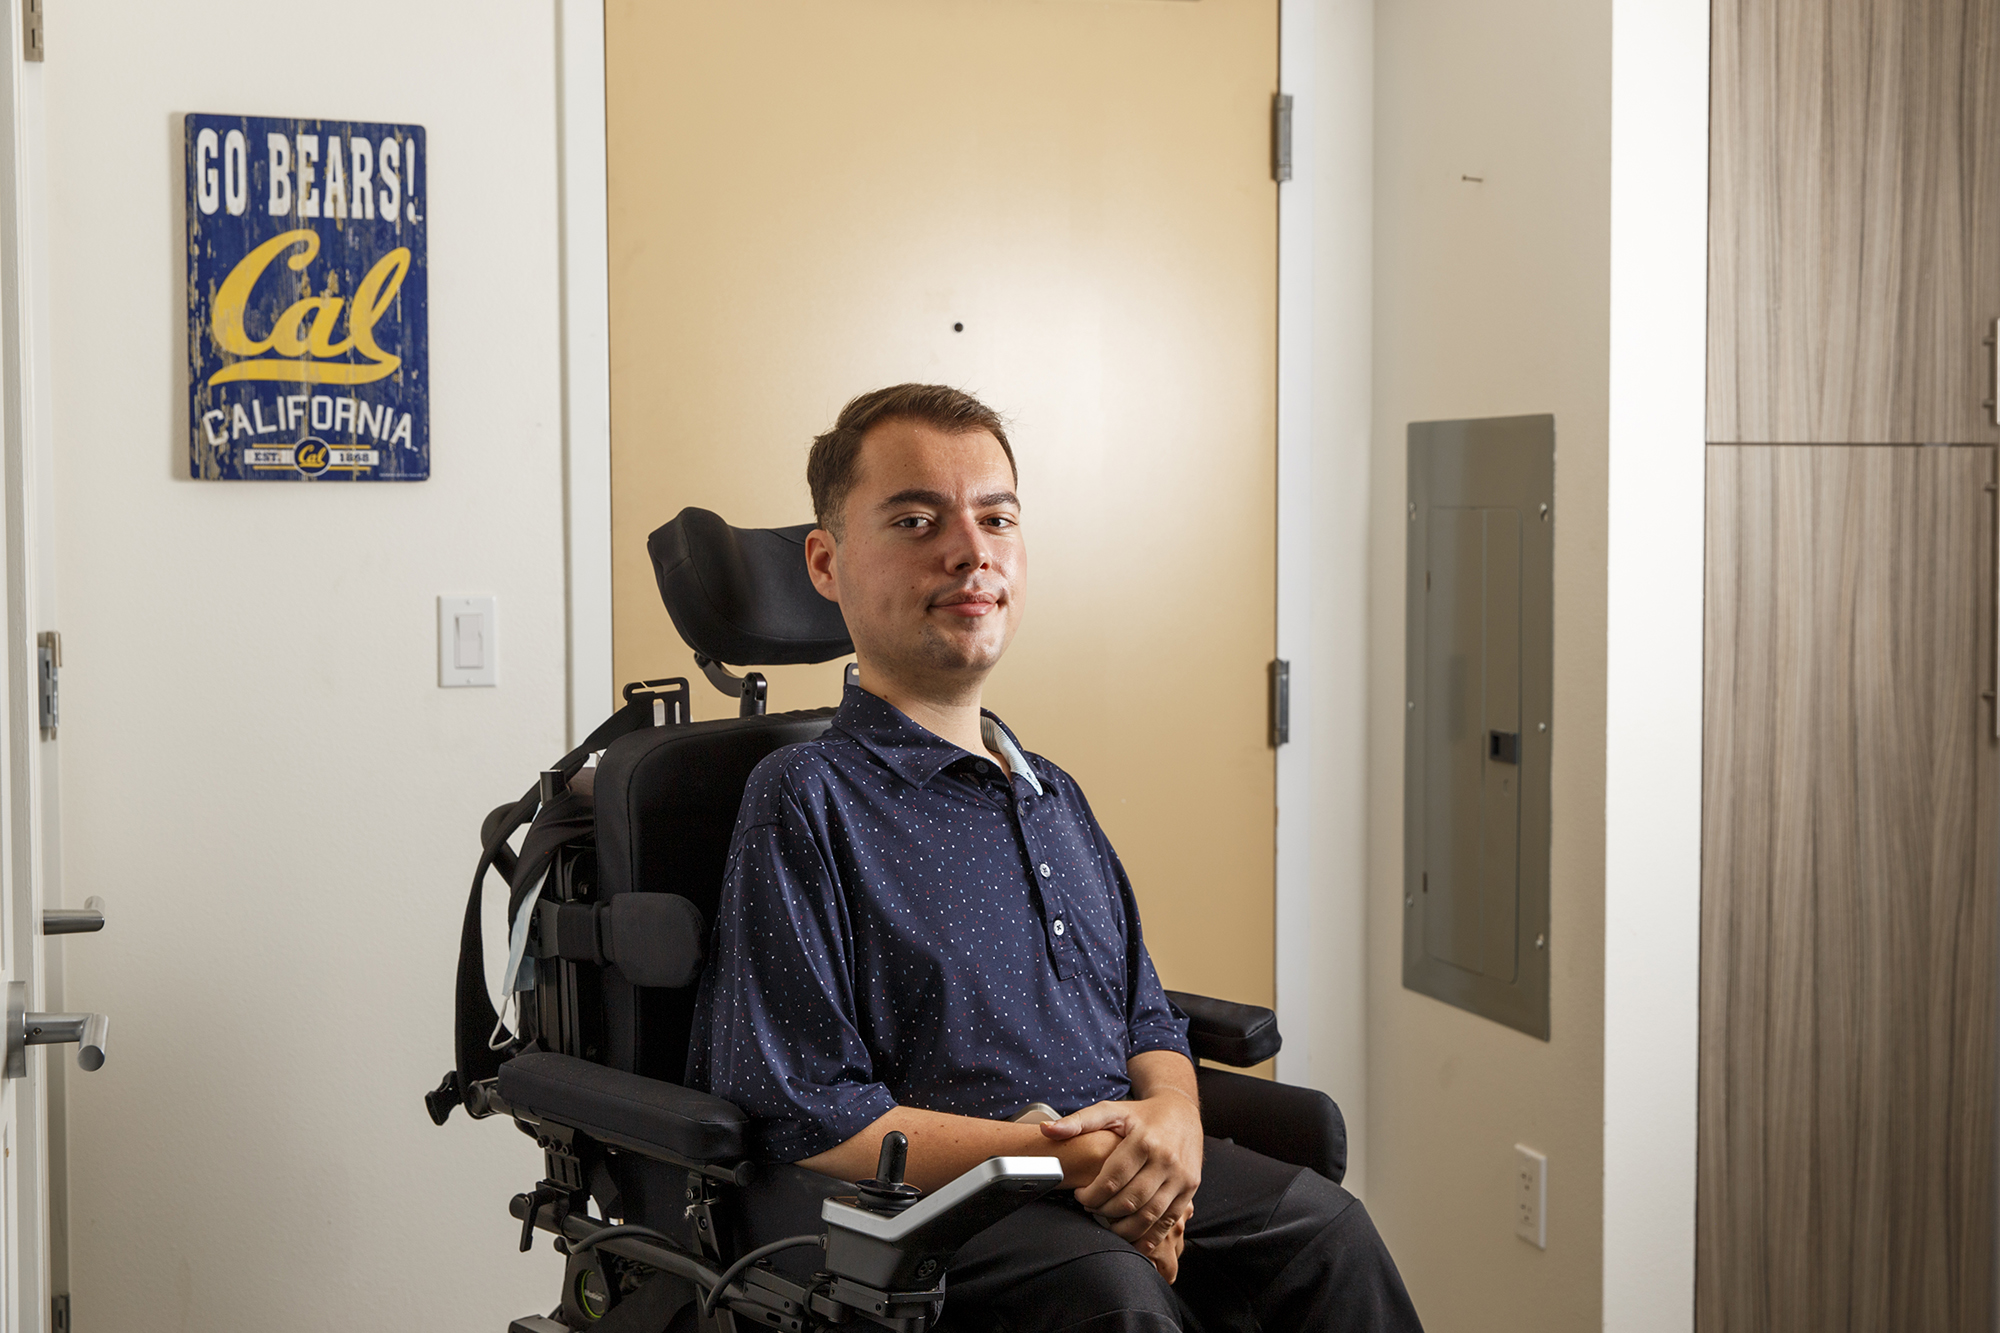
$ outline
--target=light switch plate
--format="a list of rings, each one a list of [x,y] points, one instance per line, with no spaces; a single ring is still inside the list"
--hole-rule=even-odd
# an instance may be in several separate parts
[[[497,598],[489,595],[441,595],[438,599],[438,624],[439,686],[446,687],[497,686]]]
[[[1519,1237],[1542,1249],[1547,1249],[1546,1218],[1546,1183],[1547,1159],[1544,1154],[1520,1144],[1515,1144],[1514,1230]]]

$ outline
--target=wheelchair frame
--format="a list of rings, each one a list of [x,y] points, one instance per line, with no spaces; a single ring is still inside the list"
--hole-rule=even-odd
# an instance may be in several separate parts
[[[616,964],[622,985],[684,993],[699,972],[698,948],[677,972],[667,934],[639,935],[618,948],[609,933],[622,899],[670,900],[672,893],[600,893],[597,810],[584,783],[593,758],[632,734],[691,726],[687,679],[678,677],[626,685],[625,706],[520,799],[489,814],[460,949],[457,1066],[425,1100],[437,1125],[459,1104],[475,1119],[505,1114],[543,1150],[543,1179],[509,1203],[526,1253],[542,1231],[567,1258],[561,1302],[552,1313],[515,1319],[509,1333],[661,1333],[693,1303],[699,1329],[728,1333],[753,1326],[796,1332],[865,1323],[903,1333],[927,1333],[942,1308],[948,1262],[965,1240],[1061,1183],[1055,1158],[993,1158],[924,1198],[902,1182],[901,1134],[889,1134],[874,1181],[845,1183],[797,1167],[756,1164],[741,1152],[746,1117],[723,1099],[612,1065],[604,970]],[[849,651],[837,611],[813,594],[795,550],[806,529],[736,530],[706,511],[688,510],[648,539],[666,606],[710,682],[739,701],[750,745],[827,713],[766,715],[767,685],[761,672],[731,675],[720,661],[822,661]],[[1204,1125],[1209,1133],[1340,1181],[1346,1164],[1345,1125],[1327,1095],[1198,1065]],[[486,996],[479,902],[489,867],[510,881],[509,923],[528,912],[520,1012],[505,1042]],[[1276,1054],[1281,1040],[1270,1010],[1168,991],[1188,1019],[1196,1058],[1248,1068]],[[819,1230],[751,1246],[753,1199],[790,1218],[815,1208]],[[669,1209],[659,1193],[677,1171],[683,1237],[626,1221],[628,1201],[661,1226]],[[819,1247],[821,1263],[803,1279],[766,1266],[780,1252]],[[604,1107],[639,1106],[646,1113],[622,1123]],[[534,819],[518,857],[508,838]],[[491,1043],[471,1031],[480,1022],[495,1026]]]

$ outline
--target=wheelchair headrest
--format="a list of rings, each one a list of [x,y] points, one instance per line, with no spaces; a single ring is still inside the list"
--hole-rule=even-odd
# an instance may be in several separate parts
[[[648,546],[662,598],[675,627],[691,649],[717,662],[746,667],[824,662],[854,651],[838,605],[821,597],[812,585],[805,566],[804,541],[813,524],[774,529],[734,529],[711,511],[690,507],[649,535]]]

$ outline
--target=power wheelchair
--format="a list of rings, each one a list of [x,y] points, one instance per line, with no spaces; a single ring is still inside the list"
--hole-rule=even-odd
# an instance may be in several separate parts
[[[458,1105],[472,1117],[506,1116],[543,1150],[542,1180],[510,1201],[525,1253],[542,1230],[568,1258],[560,1301],[552,1313],[513,1320],[509,1333],[810,1330],[852,1325],[926,1333],[940,1316],[952,1253],[973,1235],[1061,1182],[1053,1157],[995,1158],[925,1198],[902,1180],[903,1136],[887,1135],[876,1180],[851,1183],[752,1158],[745,1115],[726,1101],[682,1085],[695,994],[740,798],[754,765],[777,748],[819,735],[834,709],[768,712],[766,677],[741,667],[829,661],[853,652],[839,610],[812,589],[803,560],[804,527],[733,529],[714,513],[690,508],[652,534],[648,543],[664,604],[706,679],[741,701],[738,718],[692,723],[686,677],[626,685],[624,706],[519,799],[489,814],[460,942],[455,1065],[425,1103],[439,1126]],[[1202,1065],[1198,1074],[1206,1132],[1341,1181],[1347,1160],[1344,1120],[1327,1095]],[[1170,991],[1202,1060],[1247,1068],[1277,1052],[1281,1040],[1271,1010]],[[508,881],[510,1020],[503,1020],[489,999],[481,934],[481,892],[492,870]]]

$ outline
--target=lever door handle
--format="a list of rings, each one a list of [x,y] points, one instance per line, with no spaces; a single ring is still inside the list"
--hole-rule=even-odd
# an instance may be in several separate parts
[[[26,1047],[77,1042],[77,1064],[87,1072],[100,1069],[105,1062],[108,1016],[94,1013],[39,1013],[26,1011],[26,984],[22,982],[9,983],[4,1024],[5,1054],[4,1076],[8,1078],[24,1077],[26,1073]]]
[[[98,932],[105,927],[105,902],[100,896],[88,897],[83,909],[45,909],[43,916],[43,934],[47,936]]]

